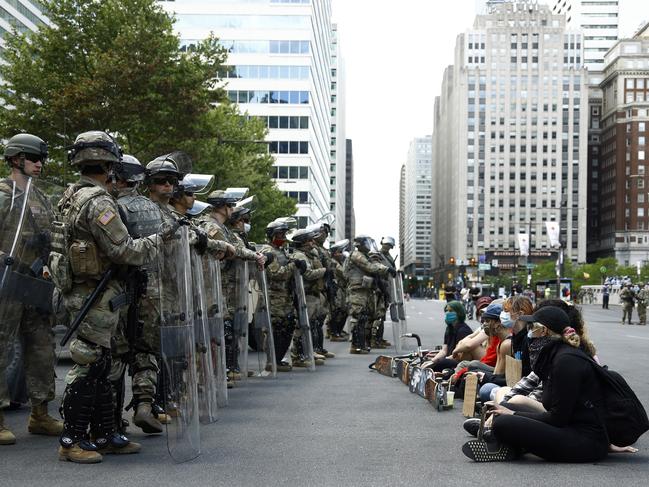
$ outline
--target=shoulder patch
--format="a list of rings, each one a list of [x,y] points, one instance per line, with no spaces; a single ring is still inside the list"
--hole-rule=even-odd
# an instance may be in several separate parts
[[[213,239],[219,234],[218,229],[214,229],[214,228],[208,232],[208,236]]]
[[[106,209],[97,217],[97,221],[104,226],[108,225],[116,216],[116,214],[110,209]]]

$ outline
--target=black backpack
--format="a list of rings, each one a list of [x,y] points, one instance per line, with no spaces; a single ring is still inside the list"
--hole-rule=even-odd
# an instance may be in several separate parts
[[[634,444],[642,434],[649,430],[649,420],[643,406],[627,382],[619,373],[610,370],[605,366],[601,366],[587,355],[580,353],[573,354],[584,358],[591,363],[600,382],[603,398],[602,410],[603,414],[603,421],[611,444],[622,447]]]

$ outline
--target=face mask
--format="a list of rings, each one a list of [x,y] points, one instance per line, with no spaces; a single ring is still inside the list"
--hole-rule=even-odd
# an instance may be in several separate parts
[[[244,233],[248,234],[250,232],[251,228],[251,224],[247,223],[244,223]]]
[[[457,313],[455,312],[446,312],[445,316],[445,320],[446,324],[450,325],[456,322],[457,318]]]
[[[529,330],[527,333],[527,336],[529,340],[533,340],[535,337],[533,335],[533,330]]]
[[[511,318],[511,316],[509,312],[502,311],[499,316],[502,326],[506,328],[512,328],[514,324],[514,322]]]

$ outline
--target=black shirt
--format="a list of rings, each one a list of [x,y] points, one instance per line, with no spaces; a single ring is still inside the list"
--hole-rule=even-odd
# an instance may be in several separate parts
[[[529,354],[529,344],[527,334],[527,330],[525,327],[511,337],[512,343],[512,351],[513,357],[522,361],[522,377],[526,377],[531,372],[531,368]]]
[[[458,342],[472,333],[471,328],[467,324],[463,322],[459,322],[452,325],[451,326],[447,325],[446,330],[444,336],[444,344],[447,345],[447,356],[451,356]]]

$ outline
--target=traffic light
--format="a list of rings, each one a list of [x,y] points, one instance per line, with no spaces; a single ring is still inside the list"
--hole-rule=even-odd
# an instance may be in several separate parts
[[[474,257],[473,256],[470,260],[470,264],[471,266],[475,266],[476,264],[476,258]]]
[[[454,257],[450,257],[449,262],[450,265],[455,265],[456,261]]]

